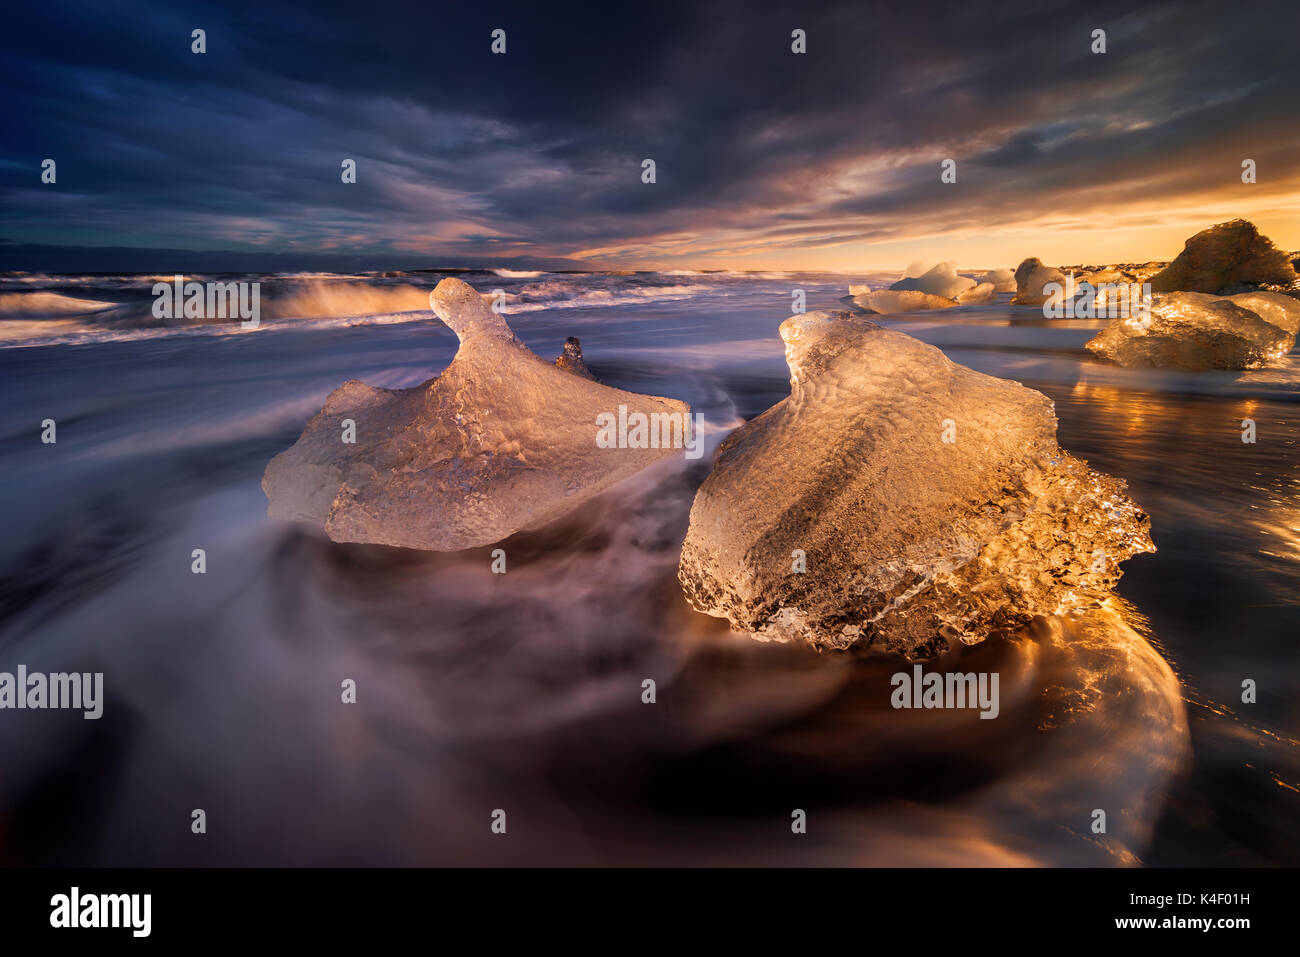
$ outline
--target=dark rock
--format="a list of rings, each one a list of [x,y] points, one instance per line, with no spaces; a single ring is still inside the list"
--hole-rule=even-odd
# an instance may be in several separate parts
[[[1163,270],[1151,278],[1152,292],[1188,291],[1206,293],[1221,293],[1243,285],[1289,285],[1298,278],[1287,254],[1279,250],[1248,221],[1239,219],[1213,226],[1198,233],[1186,241],[1183,251]]]

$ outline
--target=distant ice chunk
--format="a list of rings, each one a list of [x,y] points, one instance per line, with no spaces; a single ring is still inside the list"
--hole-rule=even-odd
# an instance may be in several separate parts
[[[955,262],[949,261],[940,263],[919,276],[907,275],[891,286],[890,290],[914,290],[941,297],[956,299],[962,292],[976,286],[975,280],[957,275]]]
[[[1009,269],[996,269],[987,271],[980,279],[980,283],[992,283],[995,293],[1017,292],[1017,285],[1014,272]]]
[[[877,314],[890,314],[949,308],[955,307],[958,303],[952,299],[914,290],[878,290],[853,296],[853,303],[866,311]]]
[[[920,659],[938,654],[954,640],[975,644],[996,630],[1018,628],[1035,615],[1060,614],[1102,602],[1120,575],[1120,563],[1135,553],[1152,550],[1145,513],[1123,493],[1123,483],[1092,470],[1057,447],[1052,403],[1037,391],[957,365],[936,348],[848,313],[817,312],[792,316],[780,326],[792,379],[790,396],[736,430],[723,442],[693,504],[678,573],[688,602],[697,610],[729,620],[733,628],[762,639],[807,641],[818,648],[872,647]]]
[[[456,278],[441,280],[429,299],[435,312],[461,339],[455,358],[441,375],[409,390],[385,390],[351,379],[334,391],[294,445],[270,461],[262,482],[272,517],[321,524],[333,540],[445,551],[488,545],[520,530],[546,524],[610,486],[666,456],[681,453],[691,424],[686,403],[613,389],[556,367],[532,353],[474,289]],[[640,415],[653,422],[652,431],[676,422],[678,447],[599,447],[599,415],[627,418],[629,446],[638,444],[633,431]],[[354,424],[355,444],[344,442],[346,419]]]
[[[1085,269],[1080,271],[1078,278],[1081,283],[1086,282],[1096,287],[1107,285],[1128,285],[1137,281],[1132,274],[1118,267],[1112,266],[1106,266],[1098,269]]]
[[[1293,348],[1300,323],[1300,304],[1286,295],[1268,292],[1244,293],[1225,298],[1197,292],[1174,292],[1154,295],[1147,315],[1134,315],[1114,320],[1085,346],[1096,355],[1127,367],[1152,367],[1195,371],[1212,369],[1235,370],[1258,369],[1281,360]]]
[[[982,282],[969,288],[958,294],[958,301],[963,304],[986,302],[993,298],[995,291],[994,283]]]
[[[1049,284],[1058,283],[1067,298],[1073,295],[1073,283],[1058,269],[1046,266],[1036,257],[1024,260],[1016,270],[1014,275],[1017,287],[1016,296],[1012,299],[1012,303],[1036,305],[1046,303],[1052,294],[1044,288]]]

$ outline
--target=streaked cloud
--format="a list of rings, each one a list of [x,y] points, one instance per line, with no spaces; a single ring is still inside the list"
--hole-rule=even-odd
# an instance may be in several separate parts
[[[454,265],[495,258],[570,259],[598,266],[734,266],[849,269],[898,265],[915,258],[956,258],[971,265],[1004,265],[1030,254],[1071,262],[1170,257],[1189,233],[1216,221],[1247,215],[1284,247],[1300,248],[1300,164],[1294,144],[1300,71],[1293,49],[1297,16],[1286,4],[1034,3],[1019,11],[975,4],[710,4],[493,8],[267,3],[116,4],[112,9],[33,4],[11,11],[0,76],[6,128],[0,163],[0,254],[21,244],[171,248]],[[39,162],[48,155],[60,163],[57,188],[39,184]],[[345,187],[337,175],[344,156],[358,160],[358,183]],[[1107,29],[1109,52],[1097,57],[1087,47],[1093,27]],[[489,53],[489,33],[500,25],[509,35],[507,55]],[[208,54],[189,53],[189,31],[208,30]],[[940,184],[938,163],[957,159],[958,184]],[[790,29],[808,32],[808,55],[789,52]],[[1240,162],[1257,160],[1259,183],[1240,184]],[[644,156],[658,163],[658,183],[639,182]]]

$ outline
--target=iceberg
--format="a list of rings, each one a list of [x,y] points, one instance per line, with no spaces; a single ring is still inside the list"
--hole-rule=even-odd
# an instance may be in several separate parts
[[[957,275],[955,261],[940,263],[919,276],[908,275],[920,264],[913,264],[903,278],[893,284],[891,290],[913,290],[954,300],[964,291],[976,286],[975,280]]]
[[[618,442],[625,447],[602,447],[599,418],[677,424],[684,442],[691,426],[688,405],[676,400],[633,393],[605,386],[545,361],[530,351],[472,287],[455,278],[443,279],[428,298],[437,316],[457,334],[461,345],[444,373],[414,388],[388,391],[352,379],[335,390],[292,447],[271,459],[262,481],[271,517],[321,525],[332,540],[446,551],[482,546],[554,520],[610,486],[675,452],[670,442]],[[346,441],[350,421],[353,441]]]
[[[1153,550],[1144,511],[1125,495],[1122,482],[1097,472],[1057,447],[1054,409],[1048,397],[1014,382],[988,376],[952,362],[937,348],[849,313],[816,312],[789,317],[780,327],[790,371],[791,395],[730,434],[716,452],[713,470],[697,492],[679,562],[679,581],[691,607],[729,621],[733,629],[766,640],[804,640],[819,649],[871,648],[916,659],[934,657],[956,642],[975,644],[997,631],[1020,628],[1034,617],[1099,606],[1120,576],[1120,563],[1135,553]]]
[[[1256,292],[1219,297],[1194,291],[1154,294],[1148,313],[1116,319],[1086,344],[1086,348],[1099,357],[1127,367],[1169,368],[1189,371],[1258,369],[1277,362],[1293,349],[1300,324],[1300,302],[1280,293]]]

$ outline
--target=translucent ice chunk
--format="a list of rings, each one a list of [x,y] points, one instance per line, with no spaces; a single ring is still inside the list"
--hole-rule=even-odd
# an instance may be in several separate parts
[[[1227,297],[1232,303],[1255,313],[1262,319],[1295,336],[1300,330],[1300,300],[1281,293],[1266,291],[1259,291],[1235,294]]]
[[[985,302],[991,300],[995,292],[994,283],[982,282],[978,284],[968,288],[958,294],[958,301],[963,304]]]
[[[1014,272],[1009,269],[996,269],[988,271],[980,278],[980,283],[992,283],[996,293],[1017,292],[1017,286]]]
[[[1059,284],[1067,297],[1073,295],[1072,285],[1065,275],[1058,269],[1044,265],[1037,257],[1024,260],[1016,270],[1014,276],[1017,286],[1017,292],[1012,302],[1020,304],[1043,304],[1048,300],[1050,293],[1044,287],[1051,283]]]
[[[262,479],[272,517],[318,523],[334,541],[375,543],[432,550],[454,550],[494,543],[519,530],[544,524],[662,457],[678,453],[689,440],[689,407],[683,402],[613,389],[556,367],[532,353],[473,288],[450,277],[441,281],[429,298],[435,312],[461,339],[457,355],[441,375],[409,390],[385,390],[351,379],[333,392],[294,446],[272,459]],[[629,440],[601,446],[598,415],[634,424],[625,433]],[[633,427],[645,415],[656,438],[666,430],[675,442],[640,443]],[[355,442],[347,443],[347,419],[352,421]]]
[[[877,314],[889,314],[948,308],[958,305],[955,300],[915,290],[876,290],[853,296],[853,302],[866,311]]]
[[[906,276],[891,286],[890,290],[914,290],[941,297],[955,299],[964,291],[976,286],[975,280],[957,275],[955,261],[940,263],[919,276]]]
[[[1116,319],[1085,345],[1093,354],[1128,367],[1154,367],[1194,371],[1212,369],[1241,370],[1262,368],[1283,358],[1293,348],[1300,319],[1300,303],[1278,293],[1247,293],[1225,298],[1191,291],[1155,294],[1147,314]]]
[[[803,639],[822,649],[866,645],[919,658],[939,653],[954,639],[976,644],[994,630],[1019,626],[1037,614],[1057,614],[1102,602],[1120,575],[1119,564],[1136,552],[1152,550],[1145,514],[1123,493],[1123,483],[1092,470],[1057,447],[1052,403],[1037,391],[954,364],[936,348],[848,313],[817,312],[789,317],[781,326],[791,378],[791,395],[732,433],[719,447],[713,469],[694,500],[678,574],[689,604],[761,639]]]

